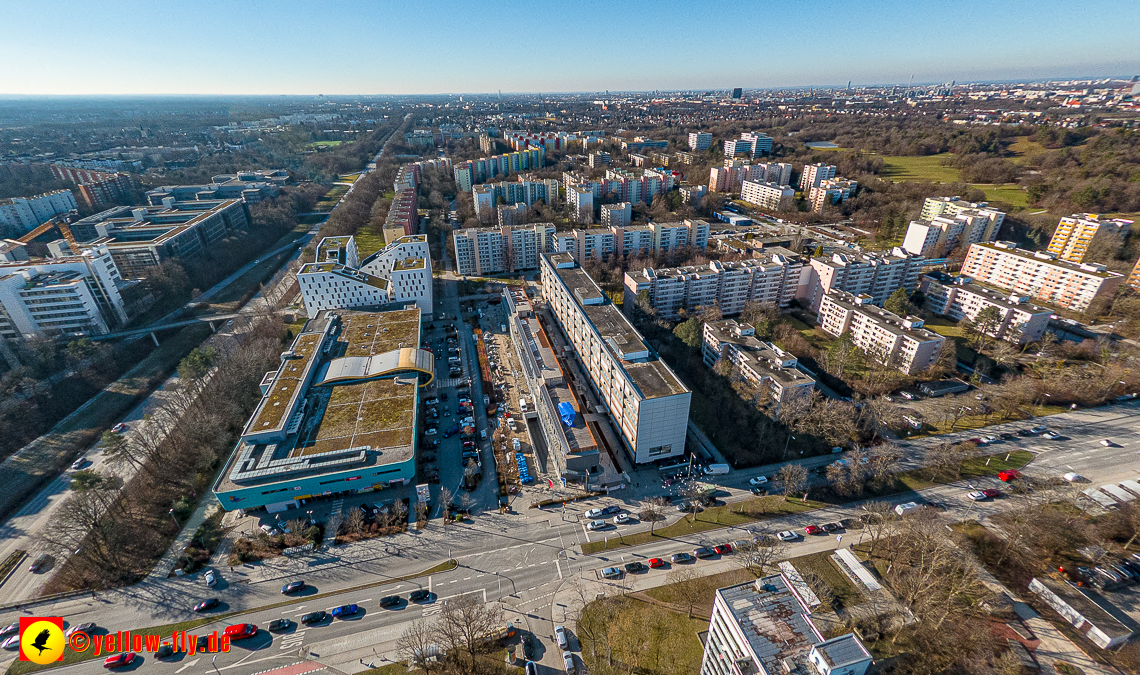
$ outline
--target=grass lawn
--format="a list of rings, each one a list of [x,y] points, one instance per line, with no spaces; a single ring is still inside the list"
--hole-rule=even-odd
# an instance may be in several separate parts
[[[951,431],[951,422],[947,421],[925,424],[922,430],[910,434],[907,438],[918,438],[928,436],[935,436],[956,431],[962,431],[982,429],[991,425],[1007,423],[1009,419],[1001,419],[995,416],[976,415],[961,418]],[[1038,417],[1069,412],[1068,408],[1060,406],[1042,406],[1034,409],[1034,417]]]
[[[957,168],[941,165],[942,160],[953,156],[949,153],[943,153],[938,155],[922,156],[882,156],[884,163],[881,175],[896,182],[907,181],[957,182],[959,178],[959,172]]]
[[[990,202],[1003,202],[1015,207],[1028,208],[1027,196],[1027,192],[1016,184],[970,184],[974,187],[981,189],[985,194],[986,200]]]
[[[1021,469],[1034,457],[1033,453],[1026,451],[1015,451],[1010,453],[1001,453],[968,459],[962,463],[958,475],[934,474],[931,469],[917,469],[897,474],[897,483],[906,489],[913,490],[925,489],[937,485],[995,475],[1001,471],[1009,469]]]
[[[1015,142],[1008,146],[1008,150],[1015,154],[1017,158],[1013,161],[1020,164],[1025,160],[1034,156],[1049,151],[1044,146],[1036,142],[1029,141],[1027,136],[1019,136]]]
[[[334,185],[317,203],[315,207],[315,211],[326,211],[331,210],[348,190],[350,186],[342,185]]]
[[[743,502],[709,508],[694,516],[690,515],[671,525],[657,528],[652,532],[644,532],[627,535],[616,533],[612,536],[607,534],[608,541],[586,543],[582,545],[583,554],[591,554],[605,550],[639,545],[661,539],[669,539],[684,535],[732,526],[746,526],[762,520],[811,510],[823,507],[824,503],[812,500],[802,502],[798,500],[784,501],[782,496],[767,496],[747,500]]]
[[[354,183],[360,176],[359,172],[351,173],[338,176],[336,180],[340,182]]]
[[[645,601],[626,597],[592,602],[583,609],[586,615],[600,610],[599,602],[618,603],[621,608],[608,623],[622,628],[620,638],[612,638],[615,663],[630,664],[629,672],[656,673],[698,673],[704,649],[697,634],[708,629],[708,620],[688,619],[686,613],[677,612]],[[577,630],[576,634],[580,642],[581,657],[589,670],[605,664],[603,646],[595,647],[586,631]],[[594,658],[595,650],[598,654],[597,664]]]
[[[702,590],[702,603],[697,607],[706,612],[711,612],[714,598],[713,593],[715,589],[741,584],[756,579],[755,575],[744,569],[735,569],[716,574],[692,579],[683,583],[687,585],[694,585]],[[678,593],[677,584],[671,583],[644,591],[645,595],[662,602],[674,604],[680,604],[684,601]]]
[[[860,592],[854,587],[843,573],[830,561],[830,556],[834,551],[828,550],[789,559],[802,576],[812,573],[826,586],[834,602],[827,602],[824,595],[819,598],[824,601],[825,609],[837,609],[858,604],[862,599]],[[813,586],[818,596],[821,590]]]
[[[789,314],[779,316],[779,320],[789,324],[799,331],[810,331],[814,328],[797,318]]]
[[[354,235],[358,250],[359,258],[362,260],[373,253],[382,249],[386,244],[385,239],[382,233],[377,234],[360,232]]]
[[[957,322],[945,317],[935,317],[925,321],[923,326],[944,337],[960,338],[964,336],[962,329],[958,327]]]
[[[337,147],[343,144],[346,141],[340,140],[324,140],[320,141],[314,141],[308,144],[312,147]]]

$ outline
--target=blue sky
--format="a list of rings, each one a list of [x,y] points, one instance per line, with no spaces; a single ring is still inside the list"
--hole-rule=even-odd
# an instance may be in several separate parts
[[[140,0],[0,0],[0,94],[366,94],[709,89],[845,84],[925,82],[1140,74],[1140,13],[1134,1],[914,0],[814,0],[693,1],[491,0],[486,2],[353,0],[231,0],[144,1]]]

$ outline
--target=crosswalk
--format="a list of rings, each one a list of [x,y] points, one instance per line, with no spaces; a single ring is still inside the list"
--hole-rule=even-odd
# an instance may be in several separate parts
[[[437,379],[436,381],[438,384],[439,388],[455,387],[467,380],[464,376],[457,378],[451,378]]]

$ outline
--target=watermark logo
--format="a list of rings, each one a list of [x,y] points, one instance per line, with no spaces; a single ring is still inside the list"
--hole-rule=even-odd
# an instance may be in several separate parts
[[[62,617],[19,617],[19,660],[32,662],[43,665],[62,660],[65,642]]]

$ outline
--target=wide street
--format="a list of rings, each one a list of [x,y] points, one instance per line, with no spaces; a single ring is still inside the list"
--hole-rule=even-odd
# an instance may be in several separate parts
[[[216,665],[237,675],[250,675],[306,659],[350,673],[395,655],[394,642],[408,620],[438,612],[440,599],[471,592],[490,601],[501,600],[509,618],[548,645],[542,662],[557,666],[560,658],[550,646],[552,611],[565,611],[553,604],[554,595],[577,579],[599,585],[598,568],[747,537],[740,528],[725,528],[592,555],[582,555],[579,544],[615,536],[618,531],[586,532],[584,510],[613,502],[636,513],[638,500],[625,495],[580,502],[563,509],[522,509],[515,513],[481,512],[471,522],[444,526],[436,519],[428,528],[383,540],[325,549],[303,557],[278,559],[223,572],[224,583],[208,590],[199,577],[151,580],[132,588],[3,612],[0,624],[22,615],[61,615],[70,623],[93,621],[103,630],[135,629],[195,618],[190,606],[205,597],[216,596],[224,603],[218,612],[252,609],[283,601],[279,587],[288,580],[303,579],[315,587],[310,593],[333,594],[309,601],[303,593],[288,606],[259,610],[226,621],[256,622],[263,628],[271,620],[354,602],[365,608],[358,619],[300,629],[274,636],[264,633],[217,657]],[[1074,470],[1092,481],[1082,488],[1140,476],[1135,430],[1140,422],[1140,403],[1128,403],[994,427],[989,432],[1013,431],[1043,422],[1063,435],[1055,441],[1023,436],[994,446],[993,451],[1027,449],[1039,454],[1024,471],[1029,476],[1052,477]],[[947,505],[947,519],[983,518],[1014,503],[1010,498],[978,503],[966,499],[967,486],[958,483],[894,496],[885,501],[937,500]],[[857,503],[759,522],[751,529],[772,532],[858,515],[861,505]],[[212,663],[194,656],[163,664],[145,654],[145,668],[174,672],[207,673]],[[418,587],[434,592],[431,602],[382,611],[378,598],[397,593],[404,597]],[[789,558],[837,546],[833,537],[812,537],[790,545]],[[727,503],[750,497],[740,486],[763,469],[726,476]],[[405,581],[389,580],[433,567],[451,556],[460,563],[457,569]],[[667,569],[637,575],[639,587],[663,583]],[[732,564],[731,555],[721,562],[700,561],[693,567],[706,574]],[[67,667],[68,671],[98,672],[102,664],[92,661]],[[648,529],[647,524],[624,525],[625,534]],[[974,482],[976,488],[1001,485],[995,478]],[[221,622],[196,629],[196,635],[219,627]],[[919,449],[939,439],[910,443]],[[1099,444],[1106,437],[1116,444],[1110,448]],[[670,511],[670,521],[681,515]]]

